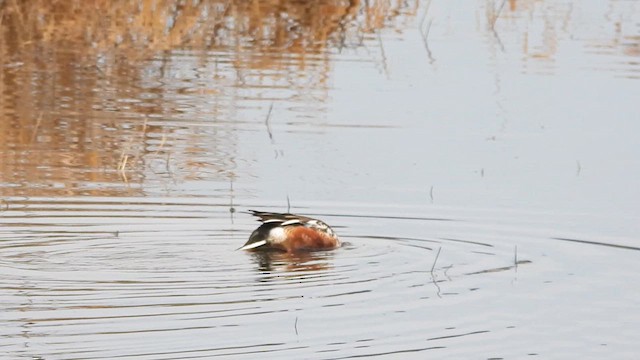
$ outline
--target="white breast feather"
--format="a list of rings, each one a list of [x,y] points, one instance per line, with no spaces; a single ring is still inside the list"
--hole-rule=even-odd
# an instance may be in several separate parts
[[[275,227],[271,229],[269,233],[269,237],[270,241],[276,242],[276,243],[284,241],[286,238],[285,232],[283,228],[281,227]]]

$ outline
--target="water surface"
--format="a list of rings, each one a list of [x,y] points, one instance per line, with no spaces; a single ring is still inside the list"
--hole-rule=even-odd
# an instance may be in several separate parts
[[[236,3],[211,1],[87,5],[41,2],[0,4],[0,318],[0,351],[6,359],[117,359],[282,358],[339,359],[370,356],[393,358],[633,358],[638,351],[640,217],[638,107],[640,39],[637,1],[559,2],[486,0],[462,4],[436,1],[399,2]],[[244,210],[292,211],[324,219],[348,243],[341,249],[304,254],[254,254],[237,251],[257,224]]]

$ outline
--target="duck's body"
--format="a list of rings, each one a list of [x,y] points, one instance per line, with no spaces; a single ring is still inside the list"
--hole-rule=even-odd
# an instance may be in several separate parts
[[[277,250],[291,252],[307,251],[321,249],[331,249],[341,246],[341,242],[336,234],[327,224],[320,220],[302,216],[286,213],[259,212],[261,211],[249,210],[253,215],[259,217],[262,224],[251,234],[249,240],[239,249],[246,250]]]

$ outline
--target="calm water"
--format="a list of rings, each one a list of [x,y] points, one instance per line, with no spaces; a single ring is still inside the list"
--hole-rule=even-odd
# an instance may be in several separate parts
[[[633,359],[640,350],[640,140],[640,1],[536,1],[280,2],[168,2],[117,5],[35,1],[0,3],[0,359],[142,359],[273,358],[338,359],[373,356],[384,358]],[[319,217],[332,225],[347,244],[339,250],[298,255],[235,252],[258,224],[244,210],[284,211]]]

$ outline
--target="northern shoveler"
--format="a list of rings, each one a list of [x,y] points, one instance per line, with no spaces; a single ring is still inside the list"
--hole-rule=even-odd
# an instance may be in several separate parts
[[[257,229],[253,231],[248,240],[239,250],[266,250],[270,249],[288,252],[307,251],[319,249],[331,249],[341,246],[341,242],[336,234],[327,224],[320,220],[302,216],[286,213],[261,212],[261,211],[250,210],[251,214],[258,217],[262,223]]]

